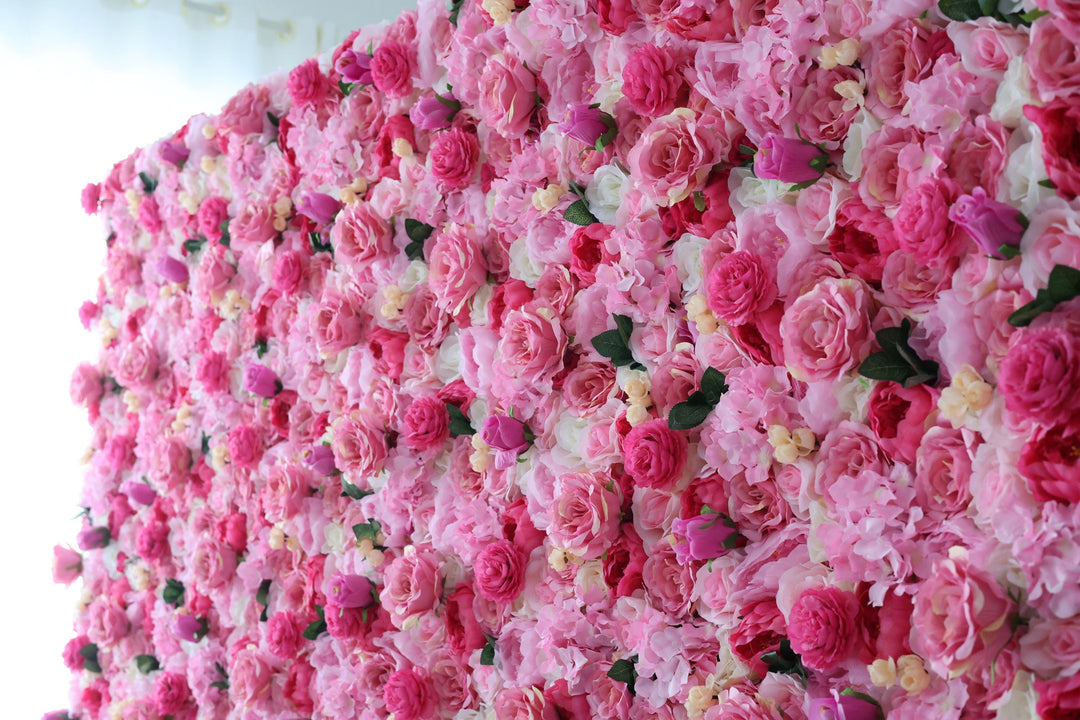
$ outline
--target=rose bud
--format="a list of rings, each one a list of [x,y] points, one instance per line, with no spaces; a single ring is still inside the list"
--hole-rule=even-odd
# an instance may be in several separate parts
[[[949,219],[963,228],[986,254],[997,259],[1006,259],[1000,250],[1004,246],[1018,247],[1025,229],[1021,221],[1022,214],[1010,205],[991,199],[983,188],[977,186],[970,195],[961,195],[949,209]]]
[[[525,424],[511,417],[499,415],[490,415],[483,423],[480,434],[483,441],[496,450],[496,468],[501,469],[506,469],[514,464],[518,455],[528,449],[531,442],[528,429]]]
[[[161,146],[159,152],[161,159],[165,162],[179,168],[186,162],[190,155],[190,150],[184,145],[180,143],[164,142]]]
[[[170,282],[177,283],[185,283],[189,278],[189,272],[186,263],[170,256],[164,256],[157,262],[156,269],[158,274]]]
[[[763,141],[754,156],[753,171],[756,177],[764,179],[773,179],[795,184],[813,182],[821,177],[827,162],[827,155],[816,146],[798,139],[791,139],[776,135],[769,135]]]
[[[339,56],[336,68],[346,83],[364,85],[372,84],[371,63],[371,56],[365,53],[358,53],[352,50],[347,50]]]
[[[343,608],[364,608],[370,606],[373,602],[373,585],[369,579],[360,575],[339,573],[330,580],[328,596],[331,602]]]
[[[72,720],[72,717],[67,710],[61,710],[55,711],[48,712],[42,716],[42,720]]]
[[[157,496],[157,492],[148,483],[135,480],[127,480],[121,487],[121,491],[131,499],[140,504],[145,505],[152,505]]]
[[[675,535],[683,538],[682,542],[676,543],[674,547],[677,561],[684,564],[688,561],[709,560],[722,556],[735,547],[738,535],[732,520],[725,515],[713,512],[708,513],[686,519],[679,518],[674,520],[672,530]]]
[[[326,225],[330,223],[341,209],[342,205],[338,200],[329,195],[322,193],[306,193],[299,201],[297,211],[319,225]]]
[[[315,472],[323,476],[330,476],[337,472],[333,450],[330,445],[324,445],[320,444],[315,446],[305,453],[304,460],[305,464]]]
[[[571,106],[568,110],[565,118],[559,126],[559,130],[566,135],[587,145],[594,146],[607,133],[614,128],[614,122],[610,115],[603,113],[599,108],[581,104]]]
[[[811,699],[809,709],[808,720],[876,720],[881,716],[879,707],[874,703],[853,695],[841,695],[835,697]]]
[[[77,536],[77,543],[80,549],[87,550],[106,547],[112,538],[108,527],[101,527],[93,528],[84,528]]]
[[[445,97],[437,95],[422,97],[414,104],[409,113],[410,119],[415,126],[427,130],[434,130],[448,127],[462,105],[451,96]]]
[[[255,363],[251,363],[245,367],[243,379],[244,387],[247,391],[265,398],[272,398],[282,390],[282,385],[275,373],[266,366]]]
[[[82,574],[82,557],[78,552],[70,548],[57,545],[54,548],[53,576],[54,582],[69,585]]]
[[[190,642],[196,642],[202,638],[207,632],[205,621],[185,613],[181,613],[176,616],[173,626],[173,632],[177,638]]]

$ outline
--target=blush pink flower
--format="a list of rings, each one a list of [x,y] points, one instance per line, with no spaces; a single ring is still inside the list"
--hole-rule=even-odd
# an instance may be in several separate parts
[[[859,603],[854,594],[832,586],[807,588],[803,592],[790,611],[788,622],[788,635],[792,649],[801,656],[805,665],[810,668],[823,671],[829,671],[848,658],[852,651],[857,632],[857,619],[859,612]]]
[[[620,519],[620,497],[612,490],[608,489],[610,479],[583,472],[561,474],[554,483],[554,502],[550,510],[550,522],[547,532],[552,544],[585,559],[593,559],[601,556],[618,535]]]
[[[859,280],[826,278],[817,283],[812,289],[798,297],[786,310],[780,323],[780,333],[783,341],[784,359],[788,369],[796,379],[807,381],[834,381],[859,365],[869,352],[872,339],[869,314],[870,310],[870,295],[865,284]]]
[[[515,54],[501,53],[489,57],[479,78],[479,108],[483,122],[505,137],[510,138],[521,137],[529,128],[536,102],[537,81],[534,75]]]
[[[486,599],[501,605],[512,603],[521,593],[525,584],[525,569],[528,558],[520,548],[506,540],[499,540],[485,546],[475,559],[474,568],[477,589],[480,595]]]
[[[161,672],[154,679],[152,696],[155,709],[161,716],[178,714],[190,698],[190,692],[186,676],[180,673],[166,672]]]
[[[680,479],[688,458],[688,440],[682,432],[670,429],[666,420],[658,418],[637,425],[627,435],[623,443],[624,463],[626,471],[634,480],[637,485],[662,489],[668,489]]]
[[[440,308],[451,316],[461,312],[468,302],[487,282],[488,267],[483,253],[472,232],[462,226],[454,224],[437,234],[428,248],[429,284]]]
[[[54,548],[53,569],[53,578],[55,583],[62,583],[68,586],[82,574],[83,567],[81,554],[73,549],[56,544]]]

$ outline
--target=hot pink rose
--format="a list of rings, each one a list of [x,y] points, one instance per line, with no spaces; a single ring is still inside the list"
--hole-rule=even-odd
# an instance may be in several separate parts
[[[877,383],[871,393],[868,409],[868,421],[882,449],[896,461],[909,463],[914,462],[917,450],[924,435],[926,422],[936,405],[937,393],[923,384],[907,388],[890,380]]]
[[[640,19],[632,1],[633,0],[597,0],[597,20],[601,28],[606,32],[617,35],[625,33],[633,21]]]
[[[576,230],[569,240],[569,250],[571,254],[570,271],[578,280],[581,285],[589,285],[595,282],[595,276],[596,268],[602,263],[609,263],[615,258],[607,247],[607,242],[611,236],[612,226],[601,223],[593,223]]]
[[[918,186],[905,193],[901,199],[900,207],[894,218],[897,239],[901,249],[912,254],[918,261],[930,264],[940,265],[960,255],[966,242],[964,235],[950,220],[950,208],[957,200],[960,194],[959,184],[946,177],[924,179]]]
[[[432,174],[444,190],[454,190],[466,187],[471,183],[479,163],[480,151],[479,143],[475,134],[458,127],[453,127],[437,134],[432,143],[429,153]]]
[[[446,623],[447,640],[450,648],[459,658],[467,658],[472,651],[483,647],[487,642],[473,608],[475,593],[469,583],[461,583],[446,599],[444,615]]]
[[[189,278],[189,271],[187,265],[182,261],[169,256],[164,256],[157,261],[156,270],[160,276],[172,283],[185,283]]]
[[[799,139],[787,138],[771,133],[763,139],[754,156],[753,170],[756,177],[797,184],[816,180],[822,176],[827,156],[816,146]]]
[[[729,641],[732,652],[759,676],[764,677],[768,671],[767,666],[761,659],[761,655],[779,648],[780,642],[786,633],[784,617],[772,599],[765,599],[750,604],[741,608],[738,614],[741,619],[738,625],[729,636]]]
[[[672,525],[672,533],[681,540],[674,545],[677,561],[683,564],[693,561],[711,560],[722,556],[735,547],[738,534],[730,518],[717,512],[711,512],[684,519],[677,518]]]
[[[626,471],[634,480],[637,485],[662,489],[669,489],[680,479],[688,457],[688,440],[683,433],[669,428],[666,420],[658,418],[641,423],[630,431],[623,442],[624,464]]]
[[[1071,504],[1080,503],[1080,485],[1076,482],[1080,474],[1080,427],[1073,424],[1048,428],[1039,428],[1033,437],[1025,443],[1017,467],[1026,480],[1034,498],[1041,502],[1054,501]]]
[[[233,464],[240,468],[251,469],[257,466],[263,454],[263,440],[256,428],[248,424],[241,424],[233,429],[228,435],[227,444],[230,458]]]
[[[1069,99],[1057,99],[1042,107],[1030,105],[1024,107],[1024,115],[1038,126],[1042,134],[1042,155],[1049,177],[1062,197],[1070,200],[1080,195],[1080,105]]]
[[[295,612],[288,610],[273,613],[269,618],[266,625],[266,646],[270,653],[280,658],[285,659],[296,657],[303,642],[302,631],[306,625],[302,617]]]
[[[385,39],[374,51],[370,61],[370,71],[372,80],[376,88],[391,98],[403,98],[413,91],[413,79],[416,63],[416,52],[413,47],[392,39]]]
[[[1035,710],[1041,720],[1070,720],[1080,715],[1080,674],[1075,674],[1069,677],[1059,680],[1044,680],[1036,679],[1033,684],[1038,697]]]
[[[83,189],[81,195],[81,202],[84,212],[89,215],[93,215],[97,213],[99,208],[101,195],[101,186],[96,183],[89,183]]]
[[[999,259],[1005,259],[999,250],[1003,245],[1019,246],[1025,228],[1019,221],[1021,213],[1013,207],[989,198],[985,190],[977,186],[970,195],[961,195],[949,210],[949,218],[967,232],[983,252]]]
[[[373,601],[374,587],[370,580],[362,575],[339,573],[330,581],[327,598],[337,606],[348,608],[362,608],[370,606]]]
[[[810,701],[808,717],[809,720],[878,720],[882,712],[878,705],[853,695],[838,695],[834,697],[824,698],[816,698]]]
[[[383,699],[387,709],[397,720],[417,720],[429,716],[434,708],[436,697],[428,675],[414,668],[408,668],[395,671],[390,674],[383,689]]]
[[[998,387],[1005,400],[1007,409],[1018,416],[1046,425],[1065,423],[1080,414],[1080,401],[1075,390],[1080,384],[1080,340],[1074,332],[1054,325],[1035,329],[1024,328],[1013,335],[1009,350],[1000,365]]]
[[[517,456],[526,451],[530,444],[527,425],[518,420],[508,416],[494,414],[487,417],[481,427],[480,434],[483,441],[497,451],[496,460],[496,468],[505,469],[512,466],[516,461]]]
[[[161,672],[154,678],[153,691],[153,702],[156,710],[161,716],[178,714],[190,698],[190,693],[186,676],[180,673],[168,672]]]
[[[411,403],[402,423],[402,432],[408,446],[419,451],[439,447],[449,436],[449,427],[450,419],[446,404],[435,396],[422,396]]]
[[[778,291],[774,274],[758,254],[744,250],[738,250],[724,256],[708,276],[708,305],[717,315],[731,325],[743,325],[753,321],[757,313],[769,307],[776,299]]]
[[[301,107],[321,104],[334,90],[329,78],[320,71],[318,58],[310,58],[293,69],[289,74],[287,84],[287,89],[294,105]]]
[[[788,635],[793,650],[800,655],[808,668],[824,671],[829,671],[848,658],[852,651],[856,634],[859,603],[854,594],[832,586],[807,588],[803,592],[790,611],[788,622]]]
[[[281,391],[282,385],[276,374],[269,367],[256,363],[249,363],[245,368],[243,377],[244,389],[263,398],[271,398]]]
[[[510,604],[519,596],[525,584],[525,569],[528,559],[521,549],[507,540],[498,540],[485,546],[473,562],[477,589],[480,595],[486,599],[501,605]]]
[[[934,562],[933,572],[917,589],[914,606],[913,649],[925,658],[934,672],[943,677],[953,677],[983,663],[989,664],[1007,643],[1012,632],[1008,617],[1016,610],[995,578],[970,563],[966,550],[955,546],[946,557]]]
[[[202,202],[196,215],[199,231],[211,242],[218,242],[223,236],[221,225],[228,220],[228,202],[225,198],[218,196],[210,196]]]
[[[780,324],[780,331],[787,368],[796,379],[807,381],[834,381],[850,370],[858,366],[868,353],[872,339],[869,314],[870,308],[870,296],[866,286],[861,280],[824,278],[809,291],[799,296],[786,310]]]
[[[639,47],[631,53],[622,70],[623,83],[622,90],[634,111],[645,117],[655,117],[671,113],[677,106],[685,105],[687,93],[684,81],[674,59],[669,51],[651,44],[647,44]]]
[[[483,121],[501,135],[508,138],[521,137],[529,128],[536,101],[537,81],[532,72],[513,54],[502,53],[489,56],[479,80],[479,107]]]
[[[431,289],[435,294],[440,308],[449,315],[456,315],[487,281],[488,266],[474,233],[463,226],[454,224],[437,234],[429,246],[428,252],[429,282]]]

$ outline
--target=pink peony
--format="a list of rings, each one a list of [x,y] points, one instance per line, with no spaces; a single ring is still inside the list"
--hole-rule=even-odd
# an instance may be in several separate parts
[[[408,446],[419,451],[440,447],[450,434],[449,425],[450,419],[446,404],[435,396],[422,396],[411,403],[402,423],[402,432]]]
[[[1074,424],[1049,428],[1039,428],[1024,446],[1016,468],[1025,479],[1034,498],[1041,502],[1055,501],[1070,504],[1080,503],[1080,483],[1076,482],[1080,475],[1080,427]]]
[[[520,548],[506,540],[499,540],[485,546],[475,559],[474,568],[477,589],[480,595],[486,599],[501,605],[512,603],[521,593],[525,585],[525,569],[528,558]]]
[[[258,464],[263,454],[263,440],[255,427],[248,424],[240,424],[229,433],[227,440],[227,445],[231,462],[238,467],[246,469],[254,469]]]
[[[444,190],[454,190],[467,187],[472,181],[479,163],[480,147],[476,135],[461,128],[454,127],[437,134],[433,140],[429,153],[432,175],[437,179]]]
[[[632,51],[622,69],[623,84],[622,90],[634,111],[645,117],[655,117],[668,114],[678,106],[685,104],[687,94],[685,84],[674,59],[668,50],[651,44],[645,44]]]
[[[166,672],[161,672],[154,678],[153,691],[153,700],[155,709],[161,716],[178,714],[190,698],[190,692],[186,676],[180,673]]]
[[[371,79],[376,88],[391,98],[401,98],[411,94],[413,87],[413,75],[415,71],[415,49],[401,42],[387,38],[375,48],[370,61]]]
[[[430,715],[435,705],[436,696],[429,677],[424,673],[412,667],[394,671],[386,680],[383,690],[383,698],[387,711],[393,714],[396,720],[419,720]]]
[[[924,436],[926,422],[936,405],[937,392],[924,385],[918,385],[908,388],[891,381],[883,381],[876,384],[871,393],[868,411],[868,422],[882,449],[895,460],[907,463],[915,462],[916,452]]]
[[[1066,422],[1080,414],[1080,401],[1075,391],[1080,385],[1080,340],[1074,332],[1057,326],[1048,326],[1036,329],[1024,328],[1013,335],[1009,350],[1000,365],[998,387],[1005,400],[1006,408],[1017,416],[1046,425],[1052,425]]]
[[[832,586],[807,588],[803,592],[790,611],[788,622],[788,634],[792,649],[801,656],[805,665],[810,668],[823,671],[830,671],[850,656],[854,646],[860,605],[854,594]]]
[[[669,489],[680,479],[688,458],[688,440],[683,433],[669,428],[666,420],[657,418],[647,421],[633,428],[627,435],[623,443],[624,463],[626,471],[634,480],[637,485],[662,489]]]
[[[219,242],[223,236],[222,224],[229,219],[228,210],[228,202],[225,198],[218,196],[209,196],[201,204],[196,215],[199,232],[211,242]]]
[[[798,184],[816,180],[822,176],[827,156],[816,146],[799,139],[793,139],[771,134],[763,139],[754,156],[753,172],[758,178],[778,180],[784,182]]]
[[[320,71],[318,58],[310,58],[290,71],[287,82],[287,90],[294,104],[301,107],[317,105],[321,104],[334,90],[328,77]]]

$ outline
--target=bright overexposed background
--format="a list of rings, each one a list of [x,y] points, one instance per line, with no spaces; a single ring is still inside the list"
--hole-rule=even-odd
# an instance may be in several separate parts
[[[215,112],[244,84],[333,47],[354,28],[393,18],[416,0],[232,0],[222,3],[181,0],[0,0],[0,388],[0,469],[0,623],[4,652],[0,655],[4,716],[37,719],[46,711],[68,707],[69,675],[60,654],[71,633],[80,582],[68,589],[51,583],[52,546],[74,543],[83,468],[80,463],[91,436],[85,411],[70,404],[68,389],[71,372],[81,361],[93,361],[101,346],[78,322],[78,306],[95,296],[106,247],[99,219],[82,214],[79,195],[84,184],[103,180],[113,165],[136,149],[180,128],[193,113]]]

